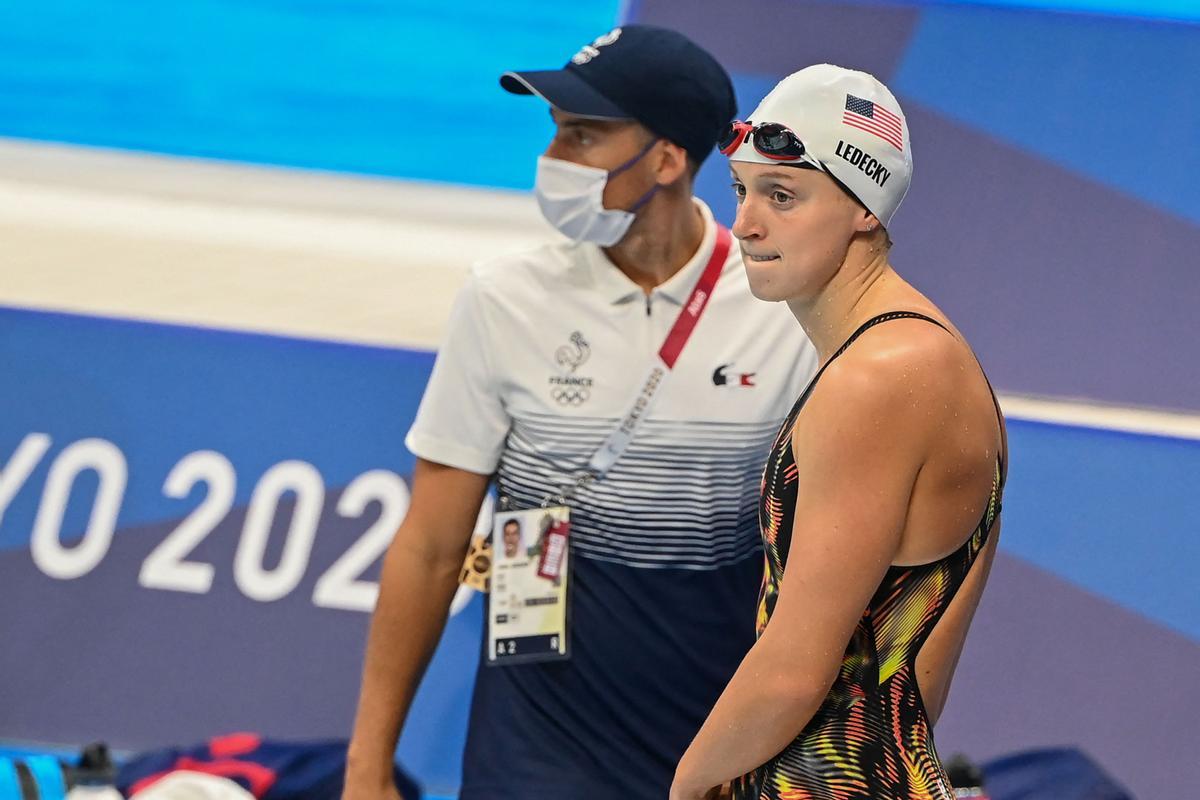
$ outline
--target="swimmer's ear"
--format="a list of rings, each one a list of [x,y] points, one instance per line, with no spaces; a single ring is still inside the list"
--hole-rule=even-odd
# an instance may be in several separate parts
[[[864,208],[860,208],[861,212],[857,225],[856,230],[863,233],[872,233],[881,227],[879,219],[872,213]]]

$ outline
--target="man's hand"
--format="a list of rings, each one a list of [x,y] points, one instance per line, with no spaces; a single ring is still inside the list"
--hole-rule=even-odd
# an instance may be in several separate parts
[[[354,776],[352,772],[347,770],[345,783],[340,800],[405,800],[396,787],[394,781],[390,778],[382,782],[364,779]]]

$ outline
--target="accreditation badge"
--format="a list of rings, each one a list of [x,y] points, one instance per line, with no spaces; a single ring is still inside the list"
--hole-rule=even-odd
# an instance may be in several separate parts
[[[492,535],[492,568],[487,618],[487,664],[503,665],[565,659],[569,657],[568,615],[569,583],[569,508],[564,505],[518,511],[502,511],[495,514]]]

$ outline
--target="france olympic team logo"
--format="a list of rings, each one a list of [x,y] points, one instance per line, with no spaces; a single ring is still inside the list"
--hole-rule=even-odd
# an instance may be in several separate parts
[[[570,336],[568,343],[556,348],[554,359],[559,368],[565,371],[565,375],[552,375],[549,380],[551,397],[561,406],[580,406],[590,398],[590,390],[593,384],[593,378],[578,376],[574,372],[590,358],[591,347],[580,331],[573,331]]]

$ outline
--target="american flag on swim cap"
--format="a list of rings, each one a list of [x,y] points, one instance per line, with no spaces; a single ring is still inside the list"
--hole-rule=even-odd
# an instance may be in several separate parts
[[[898,150],[903,151],[903,123],[902,118],[873,102],[847,93],[845,109],[842,120],[844,124],[860,129],[886,141]]]

